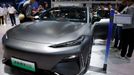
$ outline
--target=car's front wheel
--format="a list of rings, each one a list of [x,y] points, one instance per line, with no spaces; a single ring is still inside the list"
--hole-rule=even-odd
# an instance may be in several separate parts
[[[77,75],[83,75],[88,71],[90,64],[90,55],[89,53],[87,59],[84,70],[79,74]]]

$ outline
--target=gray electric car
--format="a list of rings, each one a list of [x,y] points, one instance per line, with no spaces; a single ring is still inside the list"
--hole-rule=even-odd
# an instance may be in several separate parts
[[[26,22],[19,25],[7,31],[5,35],[2,37],[4,53],[3,59],[3,63],[5,64],[5,72],[14,74],[19,73],[21,73],[16,75],[33,75],[31,74],[38,75],[83,75],[87,70],[89,66],[90,62],[90,58],[93,39],[92,35],[91,18],[89,8],[83,7],[68,6],[64,7],[55,7],[48,10],[41,14],[38,20],[31,22]],[[10,68],[11,72],[7,71],[6,67]]]

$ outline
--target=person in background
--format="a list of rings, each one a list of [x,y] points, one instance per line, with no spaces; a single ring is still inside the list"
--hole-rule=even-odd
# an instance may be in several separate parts
[[[24,19],[20,20],[20,23],[31,21],[35,20],[34,19],[33,12],[32,4],[36,1],[34,0],[29,0],[24,3],[21,11],[23,11],[20,13],[24,14]]]
[[[7,22],[8,10],[6,4],[3,4],[3,8],[4,10],[3,15],[4,13],[4,20],[6,26]]]
[[[33,10],[37,10],[39,6],[39,3],[35,0],[32,4],[32,8]]]
[[[105,11],[104,13],[105,8],[103,4],[102,3],[99,7],[99,8],[97,12],[97,16],[103,18],[105,15]]]
[[[100,10],[105,10],[105,8],[103,4],[100,4],[99,9]]]
[[[116,49],[121,50],[122,46],[122,39],[123,41],[122,36],[122,26],[124,25],[120,24],[117,24],[117,26],[115,36],[114,48],[118,48]],[[122,4],[119,5],[119,7],[117,7],[117,11],[118,9],[119,14],[123,14],[127,9],[128,8],[128,4],[127,0],[122,0]]]
[[[114,37],[114,48],[116,48],[116,50],[117,50],[119,46],[118,47],[120,40],[120,32],[121,26],[118,24],[114,24],[114,30],[113,28],[114,32],[114,35],[113,33]],[[114,10],[115,14],[121,14],[118,12],[118,8],[117,5],[116,5]],[[111,7],[110,5],[109,7]]]
[[[23,4],[29,0],[23,0],[19,2],[17,9],[19,13],[22,13],[23,11],[22,12],[23,8]]]
[[[134,34],[133,36],[134,32],[134,0],[127,0],[128,2],[128,7],[125,13],[126,14],[128,14],[132,16],[132,24],[124,25],[123,24],[122,31],[122,40],[123,38],[122,43],[122,47],[121,54],[120,54],[122,58],[126,57],[125,58],[130,60],[130,59],[132,56],[134,48]]]
[[[16,10],[13,6],[9,4],[8,11],[9,15],[11,20],[12,26],[16,25],[16,20],[15,15],[17,11]]]
[[[38,14],[39,3],[35,0],[34,4],[33,2],[32,5],[32,12],[33,16],[39,15]]]
[[[44,10],[43,6],[41,5],[39,5],[38,9],[32,11],[33,16],[39,16]]]
[[[119,6],[118,12],[119,11],[121,14],[122,12],[127,5],[128,1],[127,3],[127,0],[122,0],[122,2]]]
[[[44,2],[44,7],[43,5],[44,10],[47,10],[48,8],[48,3],[46,2]]]
[[[40,4],[37,10],[38,11],[38,15],[42,13],[44,10],[43,6],[41,5]]]
[[[0,4],[0,25],[3,25],[4,23],[4,13],[3,15],[4,10],[2,6]]]
[[[107,5],[108,7],[109,12],[110,10],[114,10],[112,4],[108,3]]]

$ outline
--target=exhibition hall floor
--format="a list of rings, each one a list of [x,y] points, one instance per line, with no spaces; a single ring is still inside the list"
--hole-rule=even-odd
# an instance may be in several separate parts
[[[91,61],[90,66],[91,66],[85,75],[133,75],[134,73],[134,53],[133,56],[131,59],[131,61],[125,60],[123,60],[118,57],[117,58],[118,50],[114,49],[115,48],[110,48],[110,53],[108,61],[107,73],[104,73],[99,69],[103,68],[104,59],[105,51],[106,46],[105,41],[101,40],[97,39],[99,40],[95,40],[95,44],[93,46],[92,50]],[[3,52],[2,47],[1,40],[0,41],[0,75],[9,75],[5,73],[4,72],[4,65],[2,64],[2,60]],[[13,27],[10,25],[10,21],[8,21],[8,24],[3,26],[1,24],[0,27],[0,39],[2,38],[3,34],[9,29]],[[18,20],[17,22],[19,23]]]

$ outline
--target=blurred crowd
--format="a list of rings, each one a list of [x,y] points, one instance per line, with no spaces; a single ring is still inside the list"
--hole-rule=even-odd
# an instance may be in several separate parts
[[[20,20],[21,23],[29,21],[33,21],[35,16],[41,15],[40,14],[48,9],[48,3],[44,1],[45,2],[39,3],[35,0],[28,0],[23,3],[23,4],[19,6],[19,12],[21,16],[19,16]],[[33,6],[33,4],[34,4],[34,5]],[[23,15],[23,16],[22,17],[22,15]]]
[[[133,40],[134,36],[133,34],[134,32],[134,1],[132,0],[122,0],[122,3],[120,5],[116,5],[114,6],[111,4],[106,4],[108,5],[101,4],[98,6],[93,7],[92,12],[95,19],[92,20],[96,20],[93,22],[97,21],[98,18],[102,19],[103,18],[109,18],[110,20],[110,11],[113,10],[114,10],[115,14],[124,14],[131,15],[132,19],[132,24],[114,24],[113,29],[115,29],[114,34],[114,48],[115,48],[120,52],[117,54],[120,58],[124,59],[128,59],[129,61],[132,56],[134,48],[134,38]]]
[[[7,3],[1,3],[0,6],[0,25],[6,25],[7,24],[7,20],[10,20],[12,25],[12,26],[16,25],[16,17],[15,19],[16,16],[19,17],[19,14],[23,14],[24,15],[23,19],[21,15],[20,22],[24,22],[26,21],[21,21],[21,17],[23,20],[27,20],[28,22],[29,16],[31,16],[32,21],[34,17],[35,16],[41,14],[42,12],[48,9],[48,3],[44,1],[45,2],[40,3],[35,0],[25,0],[24,3],[21,3],[17,6],[19,7],[15,7],[13,4]],[[29,7],[30,5],[30,9]],[[28,19],[26,19],[27,17]]]
[[[133,34],[134,32],[134,0],[123,0],[122,5],[120,8],[120,10],[118,10],[120,14],[126,14],[131,16],[132,23],[130,24],[121,24],[123,25],[117,24],[116,29],[116,35],[114,47],[118,49],[119,50],[120,50],[119,56],[121,57],[119,58],[131,60],[129,59],[132,57],[134,49],[134,38],[133,40],[134,36]]]
[[[3,25],[7,23],[7,19],[8,15],[9,11],[8,13],[8,6],[10,5],[6,4],[0,4],[0,25]]]

